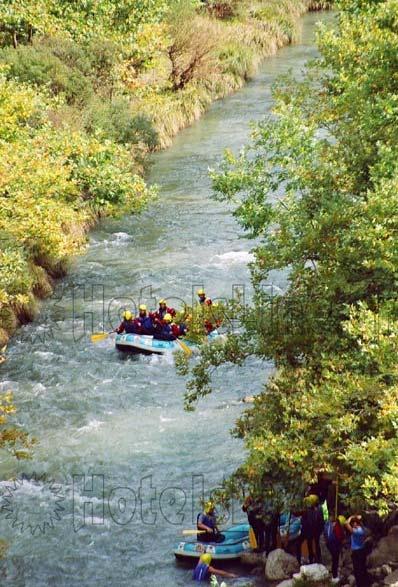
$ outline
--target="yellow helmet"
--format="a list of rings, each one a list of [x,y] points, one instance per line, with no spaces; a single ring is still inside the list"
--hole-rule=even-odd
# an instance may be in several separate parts
[[[123,318],[126,320],[131,320],[133,317],[131,312],[129,311],[125,311],[123,314]]]
[[[147,311],[147,306],[145,304],[141,304],[139,307],[139,310],[142,311]]]
[[[205,290],[201,288],[202,289],[198,289],[197,291],[197,295],[200,296],[206,295],[205,292]]]
[[[159,305],[166,305],[167,303],[165,299],[160,299],[159,301]]]
[[[313,494],[312,494],[308,496],[307,501],[310,504],[308,505],[314,506],[318,505],[319,501],[319,497],[317,495]]]
[[[163,318],[164,321],[166,322],[170,322],[172,321],[172,317],[171,314],[167,313],[166,313]]]
[[[345,525],[347,521],[345,517],[346,516],[340,515],[339,514],[338,519],[339,523],[343,526]]]
[[[207,514],[213,511],[215,508],[214,502],[210,501],[209,501],[205,503],[205,505],[204,510],[206,514]]]
[[[205,553],[200,556],[200,562],[201,562],[209,566],[212,560],[212,558],[211,554],[207,553]]]

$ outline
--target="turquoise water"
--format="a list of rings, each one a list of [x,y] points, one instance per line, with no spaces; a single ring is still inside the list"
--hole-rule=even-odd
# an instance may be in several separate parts
[[[180,133],[171,148],[154,156],[149,181],[160,185],[160,200],[139,218],[131,217],[102,223],[92,234],[87,254],[79,259],[71,275],[57,288],[57,297],[46,302],[37,321],[21,329],[10,345],[8,362],[1,367],[1,390],[13,390],[18,408],[17,420],[39,440],[32,461],[16,463],[4,457],[2,463],[3,478],[17,474],[21,481],[2,502],[8,509],[0,513],[0,535],[6,537],[11,546],[3,568],[2,584],[29,587],[48,586],[117,587],[147,585],[177,586],[190,584],[190,570],[175,563],[171,547],[182,538],[181,529],[193,527],[203,482],[205,495],[242,461],[242,444],[227,433],[243,409],[240,398],[258,392],[270,367],[254,361],[238,371],[224,367],[214,380],[218,393],[200,404],[195,414],[182,411],[184,381],[176,376],[171,359],[163,358],[120,359],[111,339],[99,345],[91,344],[83,326],[108,324],[108,308],[113,319],[117,308],[130,300],[151,304],[162,295],[191,301],[192,292],[202,283],[212,297],[231,297],[236,286],[250,290],[247,263],[250,259],[250,243],[242,239],[227,206],[213,202],[207,168],[216,166],[226,146],[236,151],[247,141],[250,121],[260,119],[271,106],[270,86],[277,76],[291,69],[299,76],[305,62],[315,55],[313,37],[316,14],[304,18],[302,42],[267,59],[257,77],[236,95],[214,104],[208,113],[190,128]],[[33,472],[44,477],[36,483]],[[274,284],[283,286],[282,276]]]

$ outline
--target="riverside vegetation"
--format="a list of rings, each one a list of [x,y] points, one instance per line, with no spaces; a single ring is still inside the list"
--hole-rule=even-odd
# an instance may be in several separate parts
[[[248,454],[243,464],[225,484],[218,497],[222,500],[248,492],[273,501],[275,508],[299,506],[306,487],[316,479],[317,471],[328,471],[338,482],[339,512],[370,509],[386,515],[398,506],[398,319],[396,298],[398,243],[398,1],[342,0],[337,3],[338,23],[336,30],[321,29],[318,38],[320,57],[309,66],[303,82],[284,77],[275,89],[275,106],[273,114],[255,127],[250,145],[238,157],[228,152],[220,169],[213,174],[215,197],[233,203],[234,214],[249,237],[257,239],[251,269],[255,294],[252,306],[241,309],[242,332],[229,335],[224,343],[203,347],[199,363],[178,365],[183,374],[190,375],[186,397],[188,409],[213,389],[212,373],[225,364],[241,365],[250,356],[273,361],[277,369],[236,424],[234,434],[244,440]],[[288,286],[283,294],[272,298],[266,285],[271,270],[288,270]],[[245,392],[254,393],[252,384]]]
[[[299,16],[309,9],[318,9],[327,4],[305,0],[262,1],[233,0],[201,2],[186,0],[165,0],[74,2],[49,0],[5,1],[0,5],[0,349],[18,325],[30,321],[37,311],[37,299],[51,295],[54,279],[66,273],[70,258],[84,248],[87,230],[101,216],[139,212],[156,193],[144,183],[145,156],[149,151],[169,145],[175,133],[198,117],[212,101],[237,89],[253,74],[261,59],[294,39],[298,30]]]

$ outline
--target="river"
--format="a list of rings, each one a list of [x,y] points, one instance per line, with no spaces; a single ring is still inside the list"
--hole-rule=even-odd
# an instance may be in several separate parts
[[[84,331],[93,316],[94,328],[106,320],[110,298],[117,298],[111,305],[111,314],[125,297],[151,305],[163,295],[189,300],[197,286],[203,284],[211,297],[230,297],[237,286],[250,296],[248,268],[250,242],[240,238],[239,230],[226,205],[212,202],[208,168],[216,166],[226,146],[236,151],[248,141],[250,120],[259,120],[272,105],[270,87],[277,76],[292,69],[298,76],[308,58],[314,57],[314,25],[320,14],[308,14],[303,20],[302,43],[286,48],[265,61],[256,78],[235,95],[214,104],[202,119],[178,135],[172,147],[154,156],[149,181],[160,185],[160,199],[141,216],[102,222],[91,235],[87,253],[80,258],[68,278],[56,288],[56,296],[44,303],[38,320],[20,330],[9,345],[8,360],[1,368],[0,390],[13,390],[18,410],[16,420],[38,439],[32,461],[1,460],[3,479],[16,474],[19,481],[14,488],[3,482],[0,535],[10,542],[9,554],[1,566],[2,584],[18,587],[62,586],[101,587],[175,586],[190,585],[190,570],[175,563],[171,547],[181,539],[182,528],[192,529],[202,485],[206,493],[243,460],[242,444],[227,433],[242,410],[239,399],[260,390],[268,366],[252,362],[240,370],[222,369],[215,380],[218,393],[200,403],[195,413],[183,413],[184,381],[176,376],[171,360],[155,358],[121,359],[114,350],[112,340],[93,346]]]

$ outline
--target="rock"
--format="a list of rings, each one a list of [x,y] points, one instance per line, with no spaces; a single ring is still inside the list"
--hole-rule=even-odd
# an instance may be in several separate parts
[[[290,578],[293,574],[299,570],[299,565],[296,558],[281,549],[277,549],[269,553],[266,563],[265,570],[265,578],[271,581],[281,581]]]
[[[304,565],[300,567],[300,578],[308,581],[312,583],[322,583],[330,579],[330,574],[328,569],[324,565],[317,563],[312,563],[314,564]]]
[[[356,581],[354,575],[349,575],[347,579],[347,581],[350,587],[353,587],[356,583]]]
[[[380,516],[376,511],[366,511],[363,515],[363,522],[365,526],[372,533],[373,538],[377,539],[381,537],[385,533],[383,520]]]
[[[258,567],[254,567],[250,572],[250,575],[255,576],[260,576],[263,574],[264,570],[264,566],[256,566]]]
[[[294,587],[294,580],[292,579],[287,579],[278,584],[277,587]]]
[[[390,513],[384,523],[385,531],[387,532],[394,526],[398,525],[398,509],[396,509]]]
[[[376,567],[374,568],[369,570],[368,572],[371,577],[375,579],[383,579],[384,577],[381,567]]]
[[[381,567],[381,571],[384,577],[385,576],[389,575],[393,572],[391,566],[387,564],[383,564]]]
[[[248,566],[255,567],[261,566],[264,567],[266,559],[266,557],[265,553],[245,552],[240,556],[240,562],[244,565]]]
[[[392,572],[386,576],[385,576],[384,580],[384,584],[387,585],[392,586],[396,584],[398,585],[398,570],[394,570],[396,571]]]
[[[390,561],[394,562],[398,561],[398,526],[393,526],[386,537],[381,538],[376,546],[368,557],[368,566],[372,568],[374,567],[381,566],[390,562]]]

